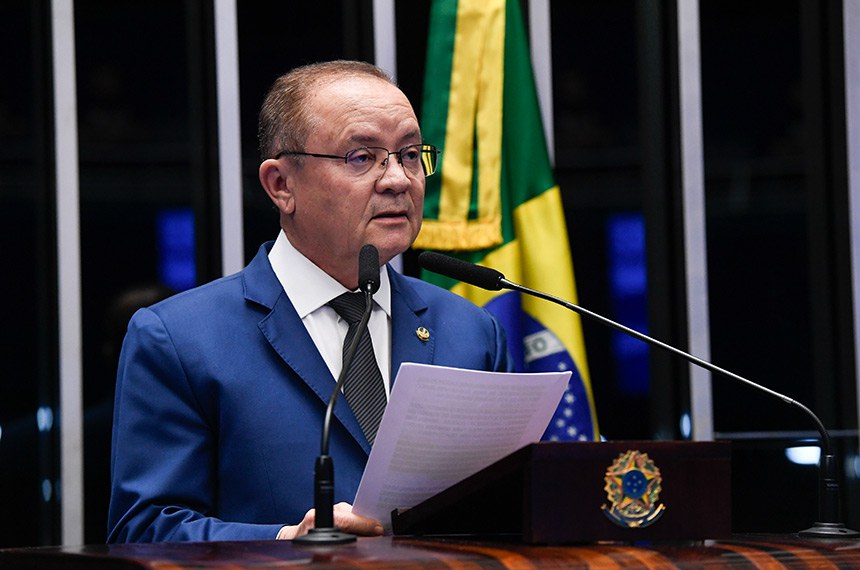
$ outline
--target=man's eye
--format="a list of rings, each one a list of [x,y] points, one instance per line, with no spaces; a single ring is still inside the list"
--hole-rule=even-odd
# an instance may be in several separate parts
[[[420,156],[420,150],[416,147],[412,146],[402,150],[401,155],[402,160],[407,161],[417,161]]]
[[[374,161],[374,155],[370,151],[364,150],[357,150],[349,154],[347,161],[352,164],[359,165],[364,165],[368,163]]]

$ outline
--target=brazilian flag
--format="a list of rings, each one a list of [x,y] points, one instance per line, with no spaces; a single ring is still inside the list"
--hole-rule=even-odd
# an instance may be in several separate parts
[[[428,178],[423,227],[413,247],[440,251],[502,271],[509,280],[576,302],[576,290],[559,188],[555,183],[547,152],[523,22],[518,0],[436,0],[432,3],[422,111],[423,139],[442,148],[437,174]],[[572,378],[543,439],[592,441],[599,438],[579,316],[563,307],[512,292],[488,292],[426,271],[422,277],[484,306],[499,319],[508,333],[509,347],[518,371],[573,371]]]

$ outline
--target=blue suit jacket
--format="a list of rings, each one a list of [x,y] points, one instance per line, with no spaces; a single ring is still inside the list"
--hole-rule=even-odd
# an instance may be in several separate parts
[[[296,524],[313,504],[313,466],[320,449],[322,418],[335,381],[271,268],[267,256],[271,244],[266,244],[243,271],[178,295],[133,315],[119,362],[112,446],[112,492],[109,515],[109,542],[232,540],[274,538],[283,524]],[[389,271],[392,290],[392,380],[403,362],[427,363],[483,370],[508,370],[509,364],[503,329],[486,311],[441,288]],[[347,402],[341,397],[335,408],[330,454],[335,462],[335,501],[353,501],[370,448]],[[430,331],[429,341],[420,341],[415,331],[422,326]]]

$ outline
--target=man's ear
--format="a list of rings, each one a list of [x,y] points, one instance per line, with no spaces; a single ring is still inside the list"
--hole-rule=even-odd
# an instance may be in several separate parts
[[[295,206],[295,202],[286,165],[281,161],[273,159],[266,159],[261,164],[259,168],[259,179],[262,186],[271,200],[282,214],[291,214]]]

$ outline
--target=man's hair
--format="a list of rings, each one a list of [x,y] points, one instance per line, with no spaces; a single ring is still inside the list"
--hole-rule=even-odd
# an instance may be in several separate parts
[[[395,84],[388,74],[376,66],[369,63],[357,61],[337,60],[328,62],[314,63],[296,68],[278,78],[269,89],[261,108],[258,125],[258,140],[261,159],[273,158],[281,150],[304,151],[303,147],[313,128],[315,116],[306,103],[310,96],[321,88],[340,79],[358,77],[374,77]]]

